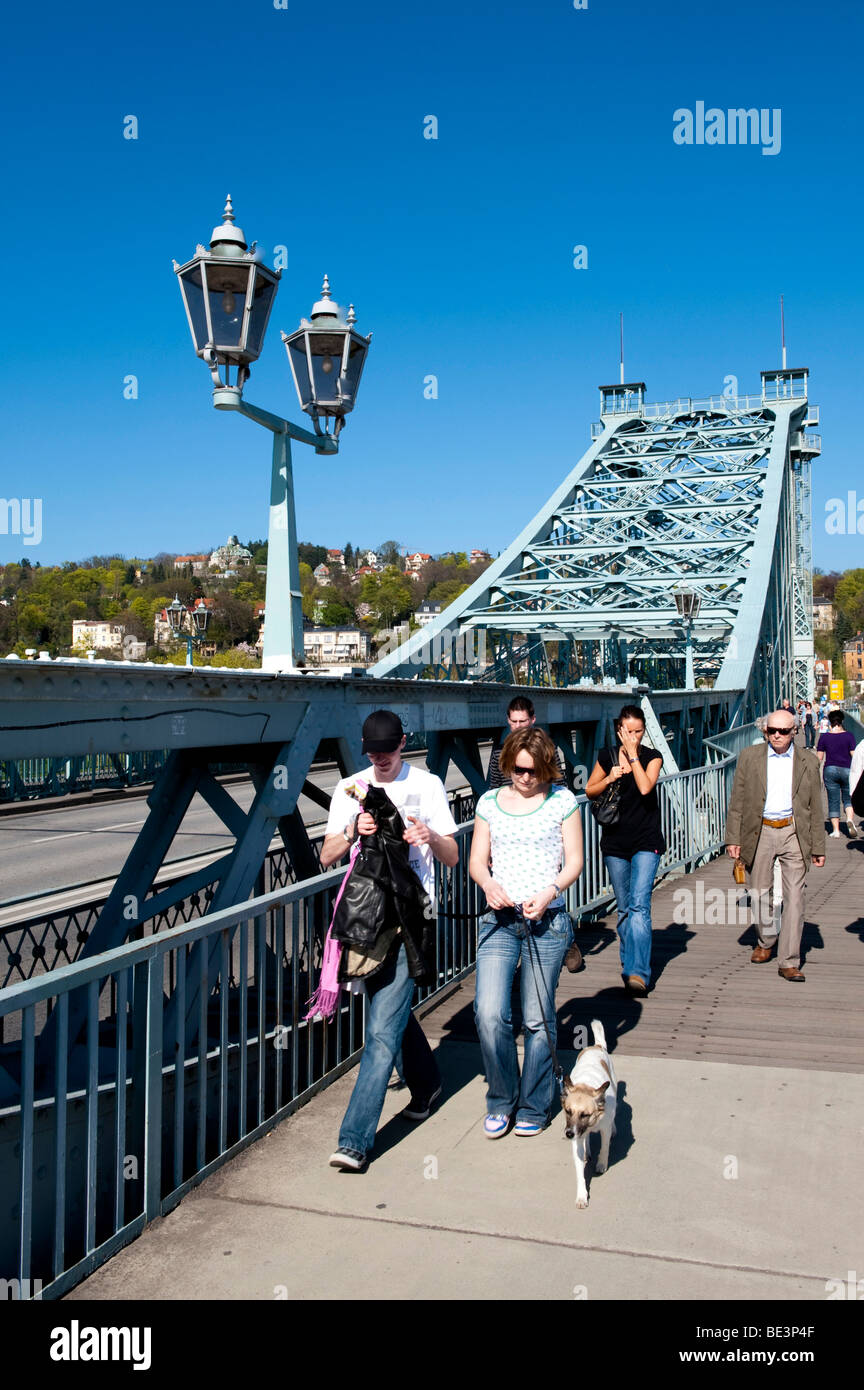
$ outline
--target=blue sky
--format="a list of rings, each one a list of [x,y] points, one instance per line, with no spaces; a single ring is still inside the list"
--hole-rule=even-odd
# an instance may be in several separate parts
[[[50,2],[6,19],[6,77],[0,86],[4,147],[9,326],[0,493],[44,502],[40,545],[0,534],[0,563],[26,554],[46,564],[93,554],[194,550],[266,532],[270,436],[251,422],[212,410],[208,369],[194,356],[173,268],[208,239],[229,191],[248,239],[289,250],[263,354],[244,393],[249,401],[303,423],[279,335],[308,313],[326,270],[337,301],[356,304],[359,330],[375,333],[358,401],[335,461],[294,446],[299,538],[332,545],[402,541],[412,549],[504,548],[588,447],[600,383],[617,380],[618,311],[625,313],[627,379],[645,379],[649,401],[721,392],[730,373],[744,390],[758,390],[760,368],[779,366],[779,294],[785,295],[789,365],[811,367],[811,397],[822,409],[823,456],[814,465],[814,562],[825,569],[864,565],[864,537],[825,534],[826,501],[864,487],[856,425],[862,375],[860,86],[861,6],[844,0],[820,8],[806,1],[590,0],[583,11],[567,0],[416,4],[251,0],[66,6]],[[781,108],[782,149],[674,144],[673,111],[705,106]],[[573,269],[575,244],[588,246],[588,269]],[[138,117],[138,140],[123,139],[124,116]],[[425,116],[438,117],[438,140],[423,139]],[[138,377],[138,400],[123,399],[126,375]],[[438,400],[424,399],[424,378],[438,376]]]

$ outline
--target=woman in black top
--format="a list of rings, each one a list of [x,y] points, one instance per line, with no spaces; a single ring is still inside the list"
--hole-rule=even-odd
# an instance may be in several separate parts
[[[628,992],[637,996],[647,995],[650,977],[651,931],[651,895],[660,857],[665,848],[656,785],[663,764],[660,752],[640,747],[645,733],[644,715],[638,706],[624,706],[614,724],[619,744],[618,750],[601,749],[586,788],[588,799],[596,798],[615,781],[621,780],[619,820],[602,828],[601,847],[617,902],[619,942],[622,970]]]

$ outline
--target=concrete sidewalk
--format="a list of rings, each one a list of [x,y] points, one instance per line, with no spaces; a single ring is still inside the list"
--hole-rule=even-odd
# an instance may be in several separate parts
[[[860,1198],[860,1117],[864,1103],[864,1076],[627,1056],[620,1062],[618,1128],[608,1173],[591,1181],[589,1209],[577,1211],[571,1151],[560,1120],[538,1138],[488,1141],[481,1131],[485,1090],[475,1045],[444,1042],[438,1049],[446,1100],[426,1123],[414,1126],[397,1118],[406,1094],[389,1092],[371,1166],[365,1174],[342,1174],[326,1164],[355,1076],[348,1075],[189,1195],[177,1208],[68,1296],[71,1300],[322,1299],[356,1298],[505,1299],[515,1295],[536,1299],[694,1299],[824,1300],[827,1281],[864,1267],[864,1211]]]

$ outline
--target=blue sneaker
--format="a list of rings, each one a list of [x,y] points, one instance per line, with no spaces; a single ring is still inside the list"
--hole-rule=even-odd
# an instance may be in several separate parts
[[[493,1139],[501,1137],[509,1130],[511,1116],[502,1114],[487,1114],[484,1123],[484,1131],[487,1138]]]
[[[543,1124],[519,1118],[516,1122],[514,1130],[515,1134],[521,1136],[533,1136],[538,1134],[544,1130],[546,1126]]]

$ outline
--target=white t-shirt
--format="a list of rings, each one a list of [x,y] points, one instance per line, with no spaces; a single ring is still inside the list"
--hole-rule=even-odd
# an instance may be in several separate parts
[[[475,815],[489,823],[493,878],[516,904],[523,903],[555,881],[563,860],[562,822],[577,810],[577,799],[566,787],[552,788],[539,808],[527,814],[508,813],[499,805],[500,790],[486,792],[477,803]]]
[[[344,831],[362,809],[357,800],[346,793],[345,788],[358,780],[380,787],[399,810],[407,827],[410,823],[406,817],[410,815],[423,822],[439,835],[452,835],[457,828],[448,804],[446,793],[441,779],[424,769],[404,761],[397,776],[392,782],[378,783],[372,766],[338,782],[331,799],[326,834],[331,835]],[[430,897],[434,897],[435,861],[430,846],[411,846],[409,854],[410,863]]]

